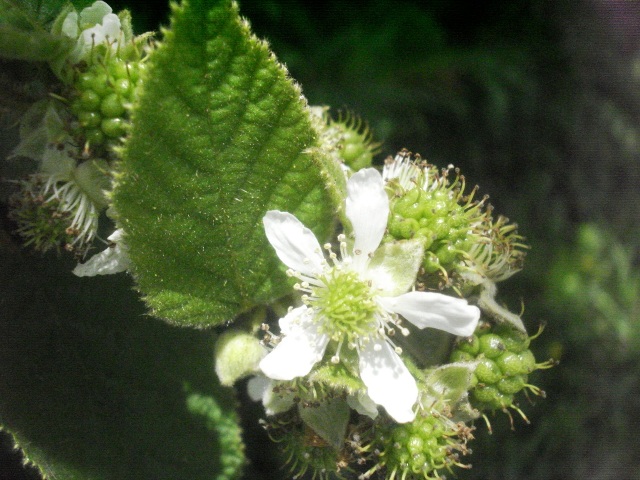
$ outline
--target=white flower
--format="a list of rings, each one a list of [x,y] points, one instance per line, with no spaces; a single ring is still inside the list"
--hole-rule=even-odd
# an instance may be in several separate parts
[[[441,171],[435,166],[420,160],[420,156],[412,160],[410,151],[402,150],[393,158],[389,157],[385,162],[382,174],[383,180],[387,183],[392,181],[406,191],[410,190],[416,187],[428,192],[439,189],[450,189],[448,177],[450,172],[456,170],[451,164]],[[458,183],[454,180],[454,184]]]
[[[289,274],[302,280],[295,287],[303,292],[303,306],[293,309],[279,322],[282,334],[280,342],[259,364],[266,377],[278,380],[288,380],[308,374],[314,365],[321,360],[330,341],[337,342],[336,353],[331,360],[339,363],[342,345],[356,350],[359,357],[359,374],[366,387],[368,397],[386,410],[397,422],[410,422],[415,416],[413,406],[419,397],[416,382],[400,358],[401,349],[395,346],[390,337],[399,331],[405,336],[410,332],[401,324],[400,315],[419,328],[433,327],[461,336],[470,336],[475,329],[480,315],[479,309],[463,300],[437,293],[408,291],[413,285],[422,257],[421,246],[416,250],[416,243],[407,242],[408,248],[379,247],[386,228],[389,211],[389,202],[381,175],[374,168],[360,170],[350,178],[347,185],[346,214],[352,225],[355,237],[352,248],[348,249],[345,235],[339,236],[341,259],[325,245],[329,252],[330,262],[325,259],[321,247],[313,233],[291,214],[278,211],[268,211],[263,220],[266,235],[281,261],[290,268]]]
[[[72,64],[76,64],[86,57],[94,47],[103,44],[114,50],[123,39],[123,34],[119,17],[112,12],[112,8],[103,1],[97,1],[92,5],[82,10],[79,15],[76,11],[69,12],[62,25],[62,33],[69,37],[77,40],[76,44],[68,58]]]
[[[86,262],[82,264],[78,264],[72,272],[78,277],[111,274],[126,271],[130,266],[130,260],[128,254],[128,248],[123,240],[123,229],[117,229],[113,234],[108,237],[110,243],[106,249],[99,253],[94,255]]]
[[[69,152],[51,146],[47,146],[44,153],[40,171],[37,175],[44,183],[42,189],[45,203],[54,201],[59,202],[59,212],[72,214],[69,226],[69,230],[76,239],[71,244],[82,250],[92,242],[97,231],[100,212],[106,207],[107,203],[104,191],[109,187],[109,180],[107,174],[109,167],[106,161],[99,159],[84,162],[76,166],[76,160],[71,157]]]

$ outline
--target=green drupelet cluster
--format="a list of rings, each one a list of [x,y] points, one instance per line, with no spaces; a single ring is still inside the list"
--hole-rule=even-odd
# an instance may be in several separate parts
[[[435,273],[440,272],[447,276],[461,267],[468,257],[468,253],[486,233],[490,219],[490,209],[485,209],[486,198],[475,200],[476,188],[465,194],[466,181],[458,169],[450,167],[441,170],[423,161],[417,156],[410,169],[412,176],[408,181],[409,185],[402,185],[402,181],[393,180],[388,184],[392,194],[390,205],[391,212],[388,224],[388,240],[404,240],[416,238],[422,239],[425,251],[421,281]],[[411,152],[403,151],[396,158],[410,158]]]
[[[404,480],[413,479],[438,479],[442,478],[440,474],[443,470],[451,471],[454,466],[465,468],[468,467],[461,463],[460,457],[466,455],[471,452],[466,445],[469,440],[473,439],[472,430],[463,423],[454,423],[443,413],[439,414],[423,413],[416,416],[415,420],[410,423],[399,424],[395,423],[379,429],[374,444],[379,456],[377,463],[385,467],[386,471],[386,476],[389,480],[400,479]],[[374,473],[375,468],[364,474],[362,478],[367,478]]]
[[[522,391],[529,392],[539,396],[544,396],[544,392],[539,388],[528,383],[528,377],[534,370],[549,368],[555,364],[552,360],[537,364],[534,354],[529,348],[531,340],[538,336],[531,337],[506,324],[490,325],[485,323],[480,325],[472,337],[461,338],[456,344],[450,358],[451,362],[478,362],[472,381],[473,388],[469,391],[472,405],[479,410],[492,412],[498,410],[508,412],[508,408],[516,410],[527,421],[526,417],[514,402],[515,395]]]
[[[79,65],[73,86],[71,110],[78,118],[73,132],[76,137],[82,139],[85,146],[89,149],[115,146],[126,133],[129,122],[128,106],[133,102],[136,88],[140,82],[140,75],[146,64],[139,61],[126,61],[114,54],[105,56],[88,65]]]

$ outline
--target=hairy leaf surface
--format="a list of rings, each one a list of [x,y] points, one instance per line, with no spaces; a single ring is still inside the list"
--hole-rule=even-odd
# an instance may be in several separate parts
[[[193,0],[174,8],[171,27],[165,34],[164,43],[151,55],[148,74],[133,113],[133,128],[124,155],[113,198],[135,267],[134,273],[147,302],[156,315],[180,325],[205,326],[222,323],[260,303],[270,302],[288,292],[290,287],[262,229],[262,218],[269,208],[292,212],[322,239],[329,234],[334,207],[323,175],[328,176],[304,98],[265,44],[251,35],[248,25],[239,17],[236,5],[226,1],[215,3]]]

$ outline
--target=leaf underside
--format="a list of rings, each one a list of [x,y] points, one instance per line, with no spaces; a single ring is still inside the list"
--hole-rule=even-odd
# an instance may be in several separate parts
[[[323,240],[330,231],[334,207],[324,186],[316,132],[312,129],[304,97],[264,44],[252,36],[246,23],[240,19],[236,5],[225,1],[208,7],[204,1],[189,1],[173,9],[172,24],[161,46],[151,56],[148,74],[133,113],[133,128],[125,150],[113,197],[120,224],[125,230],[138,285],[154,314],[178,325],[207,326],[224,322],[260,303],[267,303],[287,293],[290,287],[274,254],[265,237],[261,221],[267,210],[278,209],[293,213]]]

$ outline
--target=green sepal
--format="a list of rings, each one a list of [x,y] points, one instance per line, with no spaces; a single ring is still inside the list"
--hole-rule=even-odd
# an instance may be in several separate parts
[[[405,293],[411,289],[415,283],[416,277],[424,255],[424,242],[420,239],[412,239],[387,242],[383,243],[376,251],[368,266],[368,271],[378,278],[389,278],[389,283],[393,288],[384,290],[384,296],[393,297]],[[377,269],[379,273],[373,274]],[[386,286],[380,285],[383,289]]]
[[[438,368],[432,370],[425,376],[425,381],[430,395],[451,402],[455,403],[465,396],[471,386],[472,376],[477,366],[477,362],[458,362],[444,365]]]
[[[341,356],[341,363],[336,364],[330,363],[326,363],[312,371],[308,378],[309,382],[313,385],[318,384],[331,390],[344,392],[348,394],[354,395],[361,391],[367,390],[359,377],[352,372],[357,372],[356,365],[349,365],[353,368],[349,369],[344,365],[354,363],[348,360],[346,355]]]
[[[240,19],[236,5],[224,0],[209,8],[208,2],[194,1],[173,7],[172,24],[162,44],[149,56],[149,70],[132,111],[132,132],[124,150],[113,198],[120,226],[124,228],[137,282],[154,314],[175,324],[203,327],[223,323],[256,305],[272,302],[290,289],[282,268],[264,234],[262,219],[267,210],[276,209],[293,213],[322,240],[330,234],[337,197],[325,189],[328,174],[316,131],[312,127],[308,108],[299,88],[288,78],[286,70],[274,58],[266,44],[252,36],[246,23]]]
[[[482,311],[489,315],[494,320],[499,324],[506,324],[511,326],[520,332],[526,334],[526,328],[520,316],[514,313],[497,303],[495,299],[497,292],[497,287],[495,283],[489,280],[487,280],[481,284],[481,292],[478,299],[478,305]]]
[[[301,418],[312,430],[329,444],[337,450],[341,449],[345,439],[350,413],[350,409],[346,402],[338,397],[321,403],[316,406],[307,406],[299,405],[298,410]]]
[[[214,354],[215,362],[215,370],[221,384],[227,386],[232,386],[237,380],[255,372],[261,359],[265,356],[267,352],[266,348],[262,345],[256,336],[236,329],[229,329],[220,335],[216,343]]]
[[[423,393],[423,397],[420,402],[424,405],[429,405],[443,402],[451,406],[454,414],[458,413],[466,419],[471,415],[470,419],[477,415],[477,412],[474,413],[468,402],[468,391],[473,387],[474,377],[474,372],[477,366],[477,362],[457,362],[448,364],[442,366],[428,371],[424,373],[423,381],[425,388],[421,389]]]

